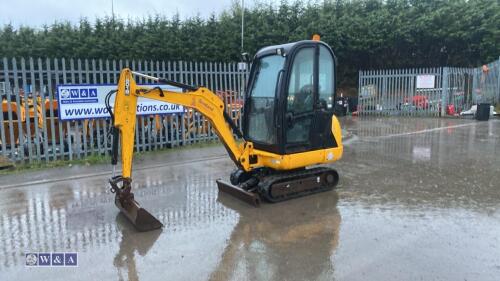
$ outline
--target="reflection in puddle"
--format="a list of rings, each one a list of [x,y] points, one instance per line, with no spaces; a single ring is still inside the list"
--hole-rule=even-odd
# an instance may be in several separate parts
[[[393,162],[398,159],[406,159],[421,162],[431,162],[433,166],[446,167],[455,161],[460,161],[457,156],[465,156],[471,159],[471,166],[474,162],[486,160],[485,167],[493,167],[492,165],[500,163],[500,157],[493,157],[500,149],[500,127],[497,120],[493,120],[487,123],[478,123],[472,120],[422,118],[417,120],[408,118],[361,118],[359,119],[345,119],[343,125],[347,124],[349,130],[354,136],[357,141],[348,143],[345,148],[346,152],[367,153],[381,155],[379,161],[389,161]]]
[[[143,257],[145,256],[160,236],[162,229],[147,232],[139,233],[134,229],[132,227],[125,217],[121,213],[116,216],[116,222],[121,232],[121,239],[119,245],[119,250],[114,258],[113,263],[114,267],[117,268],[119,280],[125,280],[134,281],[139,279],[135,257],[136,253]],[[122,277],[125,275],[121,272],[126,270],[127,278]]]
[[[412,158],[416,160],[423,161],[430,161],[431,157],[431,147],[424,147],[414,146],[413,149]]]
[[[231,235],[230,241],[225,249],[218,266],[211,275],[211,280],[239,280],[244,276],[249,280],[333,280],[333,267],[330,260],[338,244],[341,217],[337,209],[338,194],[334,191],[276,204],[267,204],[259,208],[251,208],[243,207],[232,198],[224,194],[219,194],[219,202],[225,206],[235,210],[240,214],[240,218]]]
[[[136,250],[144,256],[147,252],[141,243],[153,240],[142,235],[135,236],[135,231],[124,226],[120,218],[115,218],[118,212],[113,202],[113,196],[102,186],[101,179],[91,179],[50,186],[41,186],[13,191],[5,191],[15,202],[8,202],[0,206],[1,215],[0,220],[0,271],[11,267],[24,266],[24,252],[46,252],[70,250],[77,252],[100,251],[113,248],[119,243],[121,244],[119,256],[125,255],[125,261],[132,260],[130,254]],[[163,174],[146,175],[136,182],[136,193],[138,201],[147,206],[150,211],[164,223],[167,233],[184,232],[206,223],[230,221],[237,219],[238,215],[233,211],[226,208],[216,202],[218,192],[215,186],[215,177],[205,172],[196,178],[186,177],[181,180],[173,180],[167,185],[159,179]],[[120,258],[114,262],[121,263],[125,262]],[[130,246],[125,247],[129,242]]]

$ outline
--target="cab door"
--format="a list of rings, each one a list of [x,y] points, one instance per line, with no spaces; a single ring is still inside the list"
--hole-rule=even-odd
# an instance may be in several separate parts
[[[315,81],[314,77],[315,61],[315,48],[313,45],[298,49],[293,58],[289,75],[287,91],[285,118],[284,117],[285,152],[290,153],[299,152],[307,150],[310,146],[313,123],[315,113],[314,111]]]
[[[261,57],[255,61],[252,67],[251,80],[245,102],[244,115],[244,126],[243,131],[245,139],[253,142],[255,148],[260,150],[277,153],[279,152],[279,146],[278,133],[276,123],[279,116],[275,114],[277,106],[276,102],[277,98],[278,86],[282,76],[285,59],[282,55],[274,54]]]
[[[332,117],[334,113],[335,92],[335,61],[333,56],[331,50],[321,43],[317,49],[318,68],[317,83],[317,93],[315,105],[315,118],[313,130],[313,137],[311,140],[312,150],[319,149],[337,147],[332,131]]]
[[[287,80],[288,84],[285,91],[286,97],[284,124],[284,152],[288,154],[315,150],[335,146],[334,140],[331,130],[331,119],[333,112],[333,103],[335,91],[334,66],[334,61],[333,56],[330,50],[322,44],[306,44],[298,49],[294,54]]]

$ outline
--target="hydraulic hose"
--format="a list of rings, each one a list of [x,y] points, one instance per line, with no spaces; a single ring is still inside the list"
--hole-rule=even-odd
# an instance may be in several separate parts
[[[112,111],[112,109],[110,105],[110,100],[111,96],[117,92],[117,90],[110,90],[112,91],[108,92],[105,98],[105,105],[111,117],[112,123],[109,134],[111,134],[112,138],[113,138],[112,143],[111,160],[111,164],[113,165],[117,165],[118,159],[119,134],[119,129],[114,126],[114,115]]]

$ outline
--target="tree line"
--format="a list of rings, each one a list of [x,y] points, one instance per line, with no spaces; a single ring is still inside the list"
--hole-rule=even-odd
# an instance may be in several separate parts
[[[283,1],[279,5],[257,4],[245,9],[245,26],[244,51],[252,54],[264,46],[311,38],[312,33],[320,33],[323,40],[333,48],[339,63],[338,72],[341,85],[356,85],[357,71],[361,69],[448,66],[477,66],[497,59],[500,54],[500,5],[498,0],[341,0],[319,2]],[[4,25],[0,30],[0,57],[50,57],[118,59],[175,60],[206,61],[238,61],[240,54],[241,7],[235,2],[230,8],[217,15],[204,18],[198,16],[182,19],[178,14],[170,18],[158,15],[140,19],[127,19],[112,17],[98,18],[93,21],[83,18],[77,24],[58,22],[40,27]]]

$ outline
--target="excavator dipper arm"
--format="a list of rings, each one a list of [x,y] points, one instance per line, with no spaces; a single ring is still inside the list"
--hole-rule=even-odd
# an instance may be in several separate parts
[[[131,188],[131,181],[132,165],[135,135],[137,104],[139,97],[180,105],[197,110],[208,119],[225,147],[232,160],[240,169],[249,170],[247,143],[238,144],[233,136],[233,132],[241,136],[238,130],[225,110],[224,104],[220,98],[208,89],[203,87],[195,87],[134,72],[129,69],[123,69],[120,74],[113,112],[113,137],[112,164],[116,166],[118,155],[118,142],[120,138],[121,150],[122,174],[110,179],[111,191],[116,193],[115,204],[131,221],[141,232],[162,227],[161,223],[135,201]],[[134,79],[134,75],[143,77],[157,82],[182,88],[183,92],[176,92],[162,89],[158,87],[142,87],[137,85]]]

